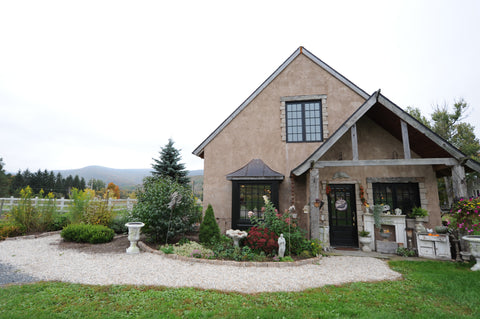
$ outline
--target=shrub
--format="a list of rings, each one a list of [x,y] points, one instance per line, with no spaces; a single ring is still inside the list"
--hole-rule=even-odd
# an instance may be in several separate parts
[[[42,189],[38,195],[38,201],[35,200],[33,192],[31,188],[28,186],[20,191],[20,195],[21,199],[16,207],[12,207],[11,216],[17,225],[19,225],[26,232],[38,232],[50,230],[54,230],[54,224],[56,216],[59,214],[56,207],[53,193],[48,193],[44,198]]]
[[[399,255],[405,257],[414,257],[416,254],[417,253],[413,250],[403,247],[398,247],[396,252],[398,256]]]
[[[283,233],[286,243],[286,253],[300,254],[304,250],[309,249],[304,230],[299,227],[298,226],[292,217],[291,213],[294,209],[293,206],[288,210],[281,214],[275,208],[272,202],[265,195],[264,197],[265,207],[261,208],[264,212],[263,220],[254,215],[250,218],[253,225],[259,228],[266,228],[274,232],[277,237],[278,237]]]
[[[200,244],[193,241],[189,241],[182,244],[178,243],[174,245],[167,245],[159,246],[159,250],[163,251],[166,254],[176,254],[182,256],[200,258],[210,258],[214,256],[213,251],[209,249],[204,247]]]
[[[113,230],[105,226],[99,225],[77,224],[71,224],[63,229],[61,232],[61,236],[64,240],[69,241],[83,243],[89,243],[93,244],[111,242],[115,234]]]
[[[6,222],[0,222],[0,240],[4,240],[5,238],[19,236],[24,234],[25,232],[24,228],[20,225],[12,223]]]
[[[215,218],[214,214],[213,207],[209,204],[205,213],[205,216],[200,226],[199,233],[199,239],[201,243],[207,244],[218,241],[220,237],[220,230]]]
[[[262,228],[254,226],[249,231],[248,235],[246,239],[246,244],[253,250],[258,252],[262,251],[268,254],[272,254],[274,250],[278,250],[278,236],[272,231],[267,228]]]
[[[129,213],[127,213],[129,212],[125,210],[123,211],[118,212],[112,220],[109,226],[111,228],[115,231],[116,234],[124,234],[128,232],[128,228],[124,224],[128,223],[131,218]]]
[[[167,254],[173,254],[174,252],[174,246],[172,245],[167,245],[163,246],[160,246],[159,249],[160,250],[164,253]]]
[[[132,212],[132,221],[139,221],[145,224],[142,230],[149,238],[149,240],[157,243],[167,241],[169,237],[172,239],[177,235],[193,230],[194,226],[200,219],[201,215],[195,207],[194,198],[190,189],[168,178],[162,178],[146,177],[143,183],[143,187],[137,191],[137,203]]]
[[[90,200],[84,209],[83,214],[81,218],[82,222],[93,225],[98,225],[109,226],[112,222],[114,216],[113,209],[108,203],[108,199],[102,199],[104,200],[97,199],[93,199],[95,200]]]
[[[454,202],[450,211],[450,212],[446,218],[447,220],[448,227],[453,230],[458,231],[462,234],[472,234],[480,230],[480,197],[465,199],[461,198]]]
[[[317,239],[313,239],[309,241],[308,240],[308,244],[310,252],[314,257],[317,256],[318,256],[322,253],[322,249],[323,249],[319,240]]]
[[[79,223],[83,221],[84,212],[86,211],[89,203],[94,197],[94,191],[90,190],[81,191],[76,188],[72,188],[71,192],[70,197],[73,201],[69,208],[70,216],[70,222],[73,224]]]
[[[294,260],[289,256],[284,256],[286,257],[281,257],[280,260],[282,262],[294,262]]]

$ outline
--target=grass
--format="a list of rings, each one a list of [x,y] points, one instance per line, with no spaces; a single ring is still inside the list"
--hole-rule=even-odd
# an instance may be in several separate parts
[[[389,266],[403,274],[404,280],[372,283],[355,283],[338,286],[328,286],[301,292],[267,293],[249,295],[188,288],[174,288],[138,286],[92,286],[62,283],[43,283],[9,286],[0,288],[0,318],[127,318],[173,318],[178,317],[201,318],[342,318],[346,317],[367,318],[480,318],[480,272],[471,272],[468,264],[433,261],[392,261]]]

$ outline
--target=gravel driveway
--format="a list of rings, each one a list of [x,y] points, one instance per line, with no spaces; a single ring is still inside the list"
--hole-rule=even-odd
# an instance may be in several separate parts
[[[318,263],[292,267],[240,267],[225,265],[215,265],[170,259],[160,255],[143,252],[137,255],[128,255],[121,251],[108,252],[104,249],[94,253],[84,249],[72,249],[65,244],[59,234],[33,239],[6,240],[0,243],[0,285],[15,282],[28,282],[41,280],[100,285],[120,284],[165,286],[170,287],[192,287],[249,293],[280,291],[298,291],[328,285],[336,285],[350,282],[396,280],[401,278],[400,274],[391,270],[386,262],[375,258],[338,256],[322,258]]]

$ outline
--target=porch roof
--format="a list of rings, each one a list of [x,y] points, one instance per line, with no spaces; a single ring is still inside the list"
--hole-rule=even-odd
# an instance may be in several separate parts
[[[402,140],[402,136],[401,121],[405,122],[408,127],[408,133],[409,147],[424,159],[429,159],[430,161],[421,161],[417,159],[383,160],[373,161],[362,161],[358,160],[344,161],[338,161],[338,166],[383,165],[423,165],[427,163],[434,165],[440,165],[436,168],[440,170],[447,167],[445,165],[451,166],[453,161],[464,165],[471,170],[480,172],[480,163],[467,158],[462,152],[418,121],[384,96],[378,90],[369,97],[362,106],[355,111],[322,145],[300,165],[292,170],[292,174],[298,176],[303,174],[317,162],[329,149],[363,117],[367,116],[399,140]],[[327,163],[332,166],[336,163]],[[385,163],[390,160],[393,163]]]
[[[229,174],[226,176],[227,180],[284,180],[284,175],[273,170],[260,159],[252,159],[249,163],[238,170]]]

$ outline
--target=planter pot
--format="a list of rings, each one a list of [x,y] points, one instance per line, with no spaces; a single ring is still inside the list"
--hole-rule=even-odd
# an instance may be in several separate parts
[[[436,226],[435,228],[435,232],[439,234],[446,234],[448,231],[448,227],[444,226]]]
[[[472,271],[476,271],[480,270],[480,235],[469,235],[467,236],[463,236],[462,239],[466,241],[470,244],[471,255],[476,259],[476,263],[471,269]]]
[[[429,217],[428,216],[424,216],[420,217],[416,216],[418,217],[415,217],[416,222],[427,222],[429,221]]]
[[[370,237],[359,237],[359,241],[362,245],[362,251],[366,252],[370,252],[371,250],[370,245],[372,241],[372,238]]]
[[[138,254],[140,251],[137,245],[137,243],[140,238],[140,230],[144,225],[144,223],[140,222],[130,222],[125,224],[125,225],[128,229],[128,239],[130,242],[130,247],[127,248],[126,251],[127,254]]]

